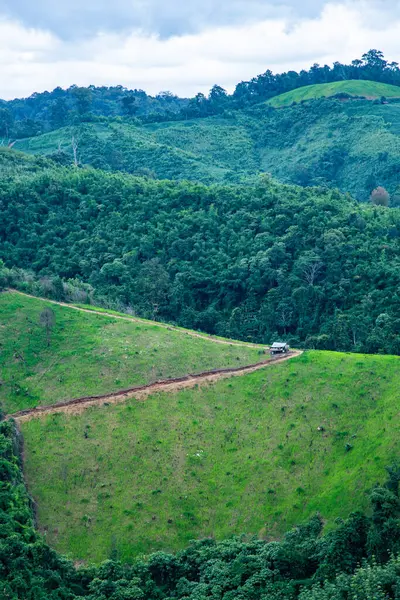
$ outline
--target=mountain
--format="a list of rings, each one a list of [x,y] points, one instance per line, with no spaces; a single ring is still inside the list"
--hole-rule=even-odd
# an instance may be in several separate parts
[[[212,381],[205,376],[183,383],[183,375],[260,363],[266,359],[263,348],[206,336],[122,315],[72,305],[65,306],[13,292],[5,292],[0,296],[1,356],[3,410],[15,415],[24,438],[24,471],[35,502],[38,524],[52,546],[78,560],[101,562],[112,550],[125,561],[155,550],[182,550],[193,539],[214,536],[220,539],[244,531],[271,538],[308,519],[318,510],[331,528],[335,518],[366,507],[368,498],[348,490],[368,489],[379,479],[383,466],[394,461],[399,447],[395,437],[398,358],[311,351],[280,364],[268,363],[256,371],[226,378],[227,372],[216,373]],[[144,397],[143,384],[171,379],[169,386],[149,388]],[[34,411],[38,404],[49,409],[49,414]],[[80,403],[66,402],[85,395]],[[125,390],[119,397],[112,393]]]
[[[398,537],[399,517],[398,501],[399,469],[394,465],[387,468],[387,481],[382,485],[375,485],[370,493],[369,514],[354,513],[346,520],[336,519],[336,528],[322,535],[323,523],[321,516],[315,515],[310,521],[287,532],[281,541],[270,541],[247,536],[234,536],[220,542],[210,538],[193,542],[184,550],[175,554],[161,552],[138,558],[131,565],[118,562],[118,537],[112,537],[108,560],[97,568],[69,560],[55,552],[34,528],[33,502],[27,492],[22,470],[21,437],[15,422],[0,422],[1,493],[0,514],[1,567],[0,590],[4,597],[26,600],[29,596],[39,600],[77,599],[98,600],[124,598],[194,600],[215,595],[217,589],[221,598],[241,597],[263,600],[266,596],[283,600],[323,600],[356,595],[359,600],[382,597],[382,590],[388,590],[387,598],[396,598],[391,592],[398,584],[399,560],[395,557],[399,549]],[[81,503],[89,508],[80,524],[88,539],[95,523],[89,513],[93,506],[84,497]],[[107,510],[100,511],[101,516],[113,509],[107,490],[107,481],[97,499]],[[97,484],[96,476],[85,470],[81,474],[92,486]],[[56,418],[46,432],[46,437],[53,438],[58,424]],[[68,478],[68,468],[60,472],[60,480],[65,482]],[[87,445],[95,446],[90,439],[90,429],[85,428]],[[137,512],[127,509],[124,514],[134,519]],[[348,444],[346,455],[348,459],[355,448]],[[62,507],[72,498],[64,493]],[[136,536],[133,526],[129,531],[130,540]],[[130,474],[124,473],[123,489]],[[171,518],[168,526],[176,527]]]
[[[400,450],[396,429],[399,358],[323,352],[308,352],[301,357],[248,374],[185,390],[154,393],[141,402],[134,398],[112,406],[95,406],[77,414],[55,414],[20,422],[25,442],[25,472],[30,492],[35,499],[39,529],[54,548],[76,560],[99,563],[113,554],[125,562],[150,552],[183,550],[191,540],[205,538],[222,539],[245,532],[270,540],[279,537],[293,525],[304,523],[318,511],[328,530],[334,527],[336,518],[346,518],[353,511],[366,509],[369,501],[366,492],[380,480],[384,466],[394,462]]]
[[[231,96],[218,86],[187,101],[163,92],[153,99],[140,91],[121,88],[61,88],[0,106],[0,207],[0,597],[22,600],[239,600],[341,600],[345,598],[395,600],[399,586],[400,518],[397,420],[400,341],[400,217],[398,185],[400,115],[398,97],[400,68],[374,49],[350,65],[318,66],[300,73],[264,74],[239,84]],[[281,339],[293,348],[284,357],[270,358],[266,345]]]

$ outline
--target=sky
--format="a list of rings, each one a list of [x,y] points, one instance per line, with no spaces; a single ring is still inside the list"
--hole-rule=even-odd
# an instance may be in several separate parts
[[[0,98],[27,97],[33,93],[73,85],[121,85],[131,88],[140,88],[151,94],[167,90],[182,96],[192,96],[198,92],[207,92],[216,82],[231,92],[237,83],[270,69],[277,72],[307,68],[316,62],[330,65],[336,60],[348,63],[373,47],[382,50],[388,60],[400,61],[400,0],[97,0],[0,0]]]

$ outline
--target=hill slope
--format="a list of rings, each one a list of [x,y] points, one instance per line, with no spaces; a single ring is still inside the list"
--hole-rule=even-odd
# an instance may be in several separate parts
[[[224,380],[198,389],[149,396],[144,403],[132,400],[120,405],[90,408],[80,415],[55,415],[21,423],[25,444],[25,468],[30,490],[37,502],[39,526],[51,544],[73,558],[97,562],[113,554],[127,561],[142,552],[182,548],[192,539],[205,536],[220,538],[245,531],[273,538],[318,511],[333,527],[334,519],[366,506],[368,497],[362,493],[381,479],[384,466],[399,456],[397,429],[399,358],[319,352],[311,352],[289,362],[237,378]]]
[[[209,186],[185,182],[148,181],[123,174],[110,174],[88,169],[60,169],[3,180],[0,189],[0,257],[7,265],[35,270],[39,279],[35,289],[45,288],[45,293],[63,300],[64,288],[60,278],[85,281],[96,288],[97,297],[120,302],[131,307],[143,317],[160,319],[226,337],[268,343],[280,337],[318,349],[400,353],[400,324],[398,306],[400,223],[400,210],[358,204],[337,191],[281,185],[265,176],[253,186]],[[32,275],[9,270],[0,263],[0,286],[32,288]]]
[[[229,111],[220,116],[192,120],[137,126],[122,122],[85,124],[77,128],[63,128],[44,135],[17,141],[14,147],[25,152],[50,155],[56,161],[70,164],[72,160],[71,136],[79,140],[78,154],[82,163],[112,171],[118,170],[161,178],[201,181],[205,183],[222,182],[251,183],[260,172],[269,172],[282,181],[298,183],[302,185],[329,185],[351,193],[360,201],[367,201],[373,188],[381,184],[394,195],[399,184],[400,146],[400,103],[376,104],[367,100],[354,99],[346,102],[329,98],[319,98],[306,103],[277,110],[264,103],[245,110]],[[354,82],[357,91],[368,82]],[[374,84],[374,88],[384,92],[384,84]],[[312,86],[312,90],[333,89],[322,86]],[[299,94],[308,87],[293,91]],[[343,81],[338,85],[346,88]]]
[[[37,405],[45,405],[85,395],[108,393],[133,386],[221,367],[236,367],[261,361],[263,350],[242,344],[218,343],[211,338],[194,336],[188,331],[164,327],[153,322],[114,317],[95,313],[89,314],[38,299],[8,292],[0,294],[0,364],[2,383],[0,390],[0,401],[5,412],[10,413]],[[47,335],[46,328],[41,321],[41,315],[44,309],[52,309],[54,324]]]
[[[347,94],[350,96],[361,96],[370,100],[384,97],[391,98],[400,98],[400,87],[374,81],[356,80],[345,80],[336,82],[321,84],[316,84],[295,89],[275,97],[268,101],[269,105],[275,108],[280,108],[290,106],[294,101],[295,103],[312,100],[324,97],[329,97],[338,94]]]

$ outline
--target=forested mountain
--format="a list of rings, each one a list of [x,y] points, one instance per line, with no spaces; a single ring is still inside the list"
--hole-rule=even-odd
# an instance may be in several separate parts
[[[0,104],[0,240],[0,290],[14,288],[59,301],[97,304],[166,323],[155,342],[150,330],[156,324],[129,322],[111,313],[100,323],[100,315],[58,318],[70,308],[45,309],[39,299],[23,312],[4,294],[1,351],[3,408],[8,411],[102,391],[197,371],[213,364],[230,365],[265,353],[258,347],[238,350],[232,343],[203,356],[199,350],[211,342],[192,332],[172,331],[171,323],[230,338],[267,343],[280,339],[300,348],[400,355],[400,101],[400,68],[373,49],[349,65],[313,66],[306,72],[266,73],[237,85],[232,95],[216,84],[209,94],[183,100],[166,91],[152,98],[142,91],[115,87],[61,88]],[[267,600],[393,600],[400,598],[400,500],[395,429],[398,357],[367,357],[310,351],[269,376],[260,370],[236,381],[176,391],[162,411],[162,393],[134,405],[101,403],[84,415],[58,414],[59,406],[41,422],[23,421],[22,428],[27,444],[25,471],[34,489],[64,508],[47,527],[49,538],[59,539],[72,554],[65,531],[78,542],[99,531],[90,541],[100,553],[75,554],[76,558],[111,557],[104,565],[78,568],[52,550],[34,528],[33,503],[26,490],[22,472],[23,441],[14,421],[0,418],[0,597],[15,600]],[[335,520],[338,494],[359,495],[363,476],[368,477],[369,513],[351,513],[352,504],[323,536],[324,514],[318,514],[277,541],[243,536],[222,541],[200,540],[174,555],[162,552],[138,558],[129,537],[135,535],[136,553],[162,548],[177,530],[175,551],[190,532],[200,536],[197,519],[221,514],[222,536],[254,517],[258,507],[266,507],[264,524],[257,521],[252,530],[274,538],[294,523],[302,508],[305,518],[325,508]],[[375,485],[388,462],[386,484]],[[117,556],[134,561],[123,567]],[[215,511],[207,492],[220,504]],[[153,547],[145,537],[156,532]],[[353,472],[362,478],[349,484]],[[365,509],[364,497],[355,506]]]
[[[188,100],[179,98],[170,92],[161,92],[154,97],[139,89],[129,90],[123,86],[107,87],[79,87],[75,85],[65,89],[59,87],[50,92],[34,93],[29,98],[6,101],[0,101],[0,136],[8,139],[34,136],[46,131],[59,128],[67,124],[72,124],[103,117],[115,116],[136,117],[145,117],[150,114],[155,118],[161,115],[166,119],[171,118],[188,104]]]
[[[400,210],[371,205],[361,205],[336,191],[322,188],[303,188],[279,184],[263,175],[253,186],[205,186],[200,183],[156,181],[87,169],[52,167],[47,161],[44,171],[32,171],[32,162],[21,159],[20,176],[4,176],[0,185],[0,257],[8,267],[31,269],[41,277],[77,278],[94,286],[98,296],[129,305],[142,316],[173,321],[190,328],[197,328],[228,337],[270,342],[276,335],[309,347],[372,352],[400,353],[399,287]],[[20,277],[4,269],[2,273],[2,285],[11,284]],[[17,160],[12,150],[3,152],[4,161]]]

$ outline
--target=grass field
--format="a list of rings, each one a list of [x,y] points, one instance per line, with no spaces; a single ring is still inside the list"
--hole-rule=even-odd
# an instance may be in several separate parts
[[[4,411],[11,413],[24,408],[52,403],[85,395],[98,394],[119,390],[127,387],[216,368],[251,364],[262,360],[263,348],[219,344],[211,340],[195,338],[183,330],[166,329],[148,321],[131,322],[94,313],[90,314],[52,304],[42,300],[8,292],[0,294],[0,371],[1,375],[0,400]],[[54,312],[55,324],[51,331],[48,344],[46,328],[40,325],[40,314],[46,306]]]
[[[296,359],[244,376],[220,381],[215,384],[170,394],[157,394],[141,402],[130,400],[123,404],[90,408],[79,416],[55,415],[22,423],[25,446],[25,471],[30,491],[37,503],[39,526],[54,547],[76,559],[98,562],[111,555],[130,560],[140,553],[183,548],[191,539],[207,536],[224,537],[245,532],[274,538],[319,510],[331,528],[335,518],[367,506],[366,490],[385,477],[384,467],[399,456],[400,444],[398,436],[399,398],[398,376],[400,361],[399,357],[352,355],[324,352],[309,352]]]
[[[316,84],[295,89],[275,97],[268,101],[269,105],[276,108],[280,108],[289,106],[294,102],[300,102],[325,97],[329,97],[339,93],[346,93],[353,96],[362,96],[369,99],[374,99],[384,97],[391,98],[400,97],[400,88],[389,84],[381,83],[372,81],[356,80],[341,81],[323,84]]]

